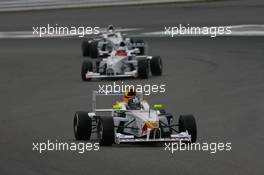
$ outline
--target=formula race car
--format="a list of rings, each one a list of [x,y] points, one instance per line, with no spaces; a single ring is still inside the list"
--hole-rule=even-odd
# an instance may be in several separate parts
[[[91,133],[96,133],[100,145],[105,146],[110,146],[113,144],[117,144],[129,142],[131,143],[140,142],[175,142],[179,141],[187,143],[196,141],[197,134],[195,118],[191,115],[181,115],[178,120],[178,124],[175,124],[173,116],[165,111],[161,104],[156,104],[152,110],[147,101],[143,99],[142,93],[136,95],[130,92],[127,93],[122,101],[117,101],[112,109],[96,109],[96,96],[107,95],[125,95],[116,93],[110,94],[102,94],[94,90],[93,95],[93,107],[92,112],[76,112],[74,116],[73,127],[76,140],[89,140],[91,136]]]
[[[99,35],[94,38],[85,38],[82,43],[82,55],[86,57],[86,56],[90,56],[91,58],[95,58],[108,56],[108,53],[115,49],[117,47],[119,47],[120,43],[123,42],[131,49],[133,49],[138,48],[139,50],[138,55],[144,55],[145,53],[145,47],[144,42],[142,39],[136,38],[131,38],[127,37],[120,32],[116,32],[113,26],[111,24],[106,31],[101,31]]]
[[[95,64],[90,60],[84,60],[82,64],[81,71],[81,76],[83,81],[88,81],[92,79],[104,78],[131,77],[136,77],[146,79],[149,77],[149,72],[155,76],[160,76],[162,73],[162,61],[161,57],[157,56],[150,56],[136,55],[139,51],[138,48],[130,49],[121,43],[121,46],[117,49],[112,51],[108,57],[100,60],[96,60]]]

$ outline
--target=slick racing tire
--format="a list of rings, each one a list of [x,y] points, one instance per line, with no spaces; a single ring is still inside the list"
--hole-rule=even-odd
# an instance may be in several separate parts
[[[152,75],[154,76],[158,76],[162,75],[162,60],[160,56],[154,56],[150,61],[150,66]]]
[[[92,41],[90,44],[90,57],[96,59],[94,58],[98,58],[99,53],[98,52],[98,41]]]
[[[147,79],[149,75],[149,63],[147,59],[145,58],[139,58],[138,61],[138,77],[142,79]]]
[[[88,79],[86,78],[86,74],[88,71],[91,72],[93,71],[93,66],[91,61],[86,60],[84,61],[83,61],[81,69],[81,76],[83,81],[88,81],[92,79]]]
[[[111,146],[114,142],[115,140],[114,125],[113,117],[105,116],[101,117],[100,116],[97,125],[97,135],[99,142],[101,146]]]
[[[88,116],[88,112],[76,112],[74,116],[73,127],[74,133],[74,137],[75,135],[76,140],[89,140],[91,135],[92,127],[92,121],[90,117]]]
[[[90,56],[90,44],[91,40],[89,39],[84,39],[82,42],[82,54],[85,58],[86,57]]]
[[[134,48],[138,48],[139,50],[139,54],[137,55],[144,55],[145,53],[145,44],[143,40],[138,38],[131,38],[131,43],[133,47]]]
[[[181,115],[179,118],[179,132],[185,132],[187,130],[188,132],[191,136],[191,142],[195,142],[197,138],[197,128],[195,119],[193,115]]]

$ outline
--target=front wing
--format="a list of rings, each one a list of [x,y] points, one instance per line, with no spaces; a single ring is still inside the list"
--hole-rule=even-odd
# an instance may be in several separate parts
[[[132,135],[125,135],[120,133],[116,133],[115,136],[115,140],[116,144],[124,143],[128,143],[145,142],[172,142],[187,141],[191,141],[191,135],[189,135],[187,131],[186,132],[182,132],[177,134],[170,134],[172,135],[168,138],[136,138]]]
[[[137,76],[136,72],[134,71],[130,72],[125,72],[125,74],[111,75],[101,75],[100,73],[88,72],[86,74],[86,79],[96,79],[111,78],[127,78],[132,77],[136,78]]]

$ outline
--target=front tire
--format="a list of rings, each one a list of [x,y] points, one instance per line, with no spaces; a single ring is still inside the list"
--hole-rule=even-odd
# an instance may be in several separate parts
[[[93,59],[98,58],[99,53],[98,50],[98,41],[94,41],[90,43],[90,54],[91,58],[95,58]]]
[[[91,80],[86,78],[86,74],[88,71],[91,72],[93,71],[93,66],[91,61],[86,60],[84,61],[83,61],[81,69],[81,76],[83,81],[87,81]]]
[[[196,142],[197,136],[197,128],[195,119],[193,115],[181,115],[179,119],[179,132],[185,132],[187,130],[188,132],[191,136],[191,143]]]
[[[150,64],[151,70],[152,75],[157,76],[163,75],[162,74],[162,60],[160,56],[155,56],[150,60]]]
[[[89,140],[91,135],[92,127],[92,121],[90,117],[88,116],[88,112],[76,112],[74,116],[73,127],[74,131],[74,135],[77,141],[78,140]]]
[[[88,39],[86,39],[82,41],[82,54],[84,57],[88,57],[90,54],[90,40]]]
[[[145,58],[142,58],[138,59],[138,66],[137,64],[138,68],[138,77],[142,79],[147,79],[149,75],[149,63],[147,59]]]
[[[101,146],[110,146],[114,143],[115,137],[114,128],[114,124],[113,117],[103,116],[104,117],[99,117],[99,119],[97,125],[97,135],[99,142]]]

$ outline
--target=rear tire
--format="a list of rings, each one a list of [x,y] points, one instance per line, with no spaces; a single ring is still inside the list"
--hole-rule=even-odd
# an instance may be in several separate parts
[[[90,54],[90,45],[89,41],[91,40],[88,39],[86,39],[82,41],[82,54],[84,57],[88,57]]]
[[[89,61],[85,60],[84,62],[83,60],[81,71],[81,76],[83,81],[87,81],[91,80],[86,78],[86,74],[88,71],[91,72],[93,71],[93,66],[91,61]]]
[[[99,119],[97,125],[97,135],[99,142],[101,146],[110,146],[114,143],[115,137],[114,128],[114,124],[113,117],[103,116],[104,117],[99,117]]]
[[[98,41],[94,41],[90,43],[90,54],[91,58],[95,58],[93,59],[98,58],[99,53],[98,52]]]
[[[191,136],[191,142],[196,142],[197,136],[197,128],[195,119],[193,115],[181,115],[179,119],[179,132],[185,132],[187,130],[188,132]]]
[[[90,117],[88,116],[88,112],[76,112],[74,116],[73,127],[74,131],[74,135],[77,141],[78,140],[89,140],[91,135],[92,127],[92,121]]]
[[[150,61],[150,66],[152,75],[157,76],[163,75],[162,74],[162,60],[160,56],[154,56]]]
[[[149,75],[149,63],[147,59],[145,58],[139,58],[138,61],[138,66],[137,64],[138,68],[138,77],[142,79],[147,79]]]

